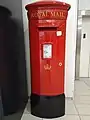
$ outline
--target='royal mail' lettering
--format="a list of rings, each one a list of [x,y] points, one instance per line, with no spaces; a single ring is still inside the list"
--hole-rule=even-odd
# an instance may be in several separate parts
[[[62,11],[55,11],[47,12],[49,11],[44,11],[42,12],[37,12],[31,13],[31,18],[40,18],[38,19],[43,18],[48,18],[46,17],[51,18],[62,18],[66,17],[66,13]]]

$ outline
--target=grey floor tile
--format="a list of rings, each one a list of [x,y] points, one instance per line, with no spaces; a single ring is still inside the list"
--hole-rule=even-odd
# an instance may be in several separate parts
[[[42,119],[45,120],[60,120],[60,118],[54,118],[52,119]]]
[[[82,105],[78,104],[80,105],[76,105],[76,107],[79,113],[79,115],[90,115],[90,105],[80,104]]]
[[[60,119],[61,120],[80,120],[79,116],[77,115],[67,115],[65,116]]]
[[[90,96],[88,96],[76,95],[74,99],[74,103],[77,104],[85,104],[88,105],[86,104],[90,105]]]
[[[67,98],[66,103],[66,115],[78,115],[78,113],[75,107],[73,100],[68,100]]]
[[[24,111],[24,114],[30,114],[31,112],[31,107],[30,102],[28,102]]]
[[[90,120],[90,116],[80,116],[81,120]]]
[[[34,116],[30,114],[23,114],[22,119],[20,120],[42,120],[42,118],[39,118]]]

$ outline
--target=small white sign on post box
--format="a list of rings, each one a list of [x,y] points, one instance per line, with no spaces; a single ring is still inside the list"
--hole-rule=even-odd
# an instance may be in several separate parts
[[[46,58],[52,58],[52,45],[50,44],[44,44],[43,47],[43,56],[44,60]]]

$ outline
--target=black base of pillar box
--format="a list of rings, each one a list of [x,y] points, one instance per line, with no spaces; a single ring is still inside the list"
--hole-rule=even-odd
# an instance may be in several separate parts
[[[49,96],[39,96],[35,94],[32,94],[31,97],[31,114],[38,117],[45,118],[54,118],[61,117],[65,115],[65,95],[64,94],[56,96],[51,96],[53,97]]]

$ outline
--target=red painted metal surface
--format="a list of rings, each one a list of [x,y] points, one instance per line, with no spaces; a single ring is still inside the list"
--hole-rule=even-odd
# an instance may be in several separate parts
[[[30,56],[31,62],[31,79],[32,93],[39,95],[53,96],[63,94],[64,92],[64,77],[65,59],[65,48],[66,30],[66,22],[68,11],[68,9],[71,7],[68,4],[59,2],[38,2],[36,3],[30,4],[26,6],[26,8],[28,11],[29,26],[30,38],[30,52],[31,58]],[[43,47],[41,47],[45,44],[51,44],[52,46],[52,57],[48,59],[43,58]]]

